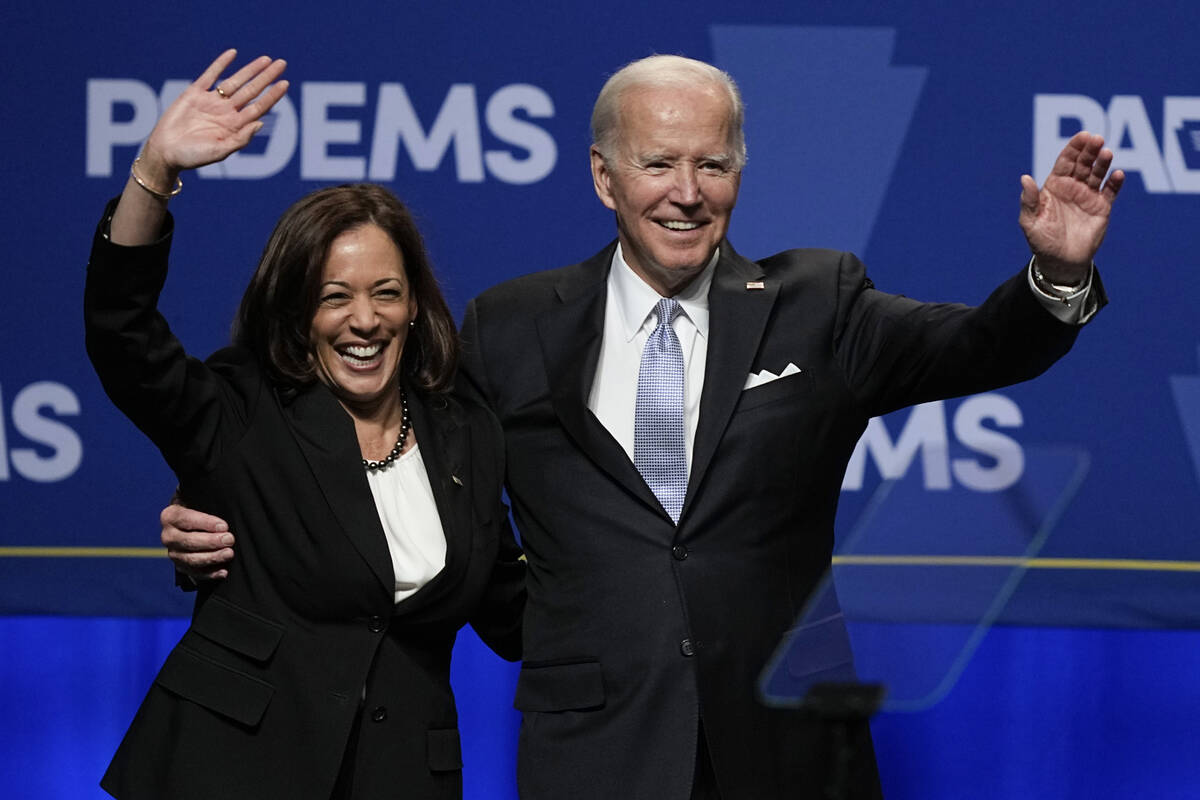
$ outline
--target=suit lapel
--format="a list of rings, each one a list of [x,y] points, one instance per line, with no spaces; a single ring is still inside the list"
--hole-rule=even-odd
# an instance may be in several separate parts
[[[757,351],[778,292],[778,283],[765,278],[760,267],[737,254],[728,242],[724,242],[709,293],[709,320],[708,347],[698,426],[694,443],[689,485],[681,517],[685,516],[714,456],[738,400]]]
[[[606,280],[615,247],[614,243],[569,273],[557,287],[559,304],[541,314],[536,320],[553,408],[568,435],[593,462],[632,494],[653,508],[662,509],[624,450],[589,410],[587,404],[600,352],[607,295]]]
[[[319,383],[299,391],[294,401],[287,405],[285,415],[289,422],[296,440],[328,503],[343,530],[391,597],[394,590],[394,577],[387,545],[362,464],[362,459],[353,422],[329,390]]]

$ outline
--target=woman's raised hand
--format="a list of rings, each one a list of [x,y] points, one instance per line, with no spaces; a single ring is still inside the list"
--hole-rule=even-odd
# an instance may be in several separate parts
[[[113,242],[124,245],[148,244],[158,238],[166,212],[166,201],[178,193],[179,172],[222,160],[247,145],[263,124],[261,119],[285,94],[289,83],[278,79],[286,67],[286,61],[262,56],[247,64],[230,76],[220,80],[221,73],[233,62],[237,51],[230,49],[221,54],[163,113],[148,138],[133,168],[110,224],[110,236]]]
[[[142,153],[139,173],[147,180],[154,180],[157,186],[171,188],[180,171],[220,161],[248,144],[253,135],[262,127],[261,119],[287,91],[288,82],[277,80],[287,66],[285,61],[262,56],[245,65],[231,76],[218,80],[237,55],[231,48],[221,54],[165,111],[148,138]]]

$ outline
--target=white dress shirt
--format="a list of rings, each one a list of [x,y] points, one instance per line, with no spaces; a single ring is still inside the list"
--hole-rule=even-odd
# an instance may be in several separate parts
[[[654,308],[661,297],[629,267],[618,244],[609,273],[602,340],[599,357],[588,401],[588,408],[623,448],[632,462],[634,458],[634,421],[639,369],[645,342],[658,323]],[[719,249],[713,255],[705,269],[676,297],[682,309],[671,324],[681,344],[685,372],[684,401],[685,444],[689,471],[699,414],[700,397],[704,382],[708,337],[708,294],[719,253]]]
[[[447,548],[446,540],[427,473],[418,446],[414,446],[386,468],[367,472],[368,481],[385,535],[394,573],[394,599],[396,603],[415,593],[444,568]]]

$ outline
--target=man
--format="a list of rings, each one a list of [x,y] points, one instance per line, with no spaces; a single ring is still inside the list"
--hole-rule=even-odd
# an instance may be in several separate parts
[[[1080,133],[1067,145],[1042,189],[1023,175],[1020,221],[1035,258],[978,308],[918,302],[876,291],[854,255],[821,250],[793,250],[753,263],[739,256],[725,238],[745,159],[740,96],[728,76],[705,63],[657,55],[625,67],[605,84],[593,113],[592,173],[598,198],[617,216],[618,240],[584,263],[503,283],[470,303],[464,324],[463,390],[479,394],[501,420],[506,438],[509,497],[529,563],[524,658],[514,704],[524,712],[518,771],[524,798],[725,798],[822,797],[832,758],[827,730],[804,713],[765,708],[754,695],[757,675],[830,563],[835,510],[844,467],[869,418],[911,404],[990,389],[1036,376],[1069,349],[1079,328],[1106,300],[1091,263],[1124,175],[1118,170],[1104,182],[1112,156],[1099,137]],[[205,575],[220,571],[229,552],[188,554],[217,547],[217,536],[167,529],[163,537],[179,567]],[[864,729],[847,796],[870,797],[879,793],[869,741]],[[164,512],[194,528],[213,523]]]

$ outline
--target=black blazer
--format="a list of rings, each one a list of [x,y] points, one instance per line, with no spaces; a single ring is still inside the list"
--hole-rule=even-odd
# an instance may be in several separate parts
[[[328,800],[353,726],[360,725],[355,796],[376,797],[458,798],[461,794],[461,755],[448,666],[457,629],[469,621],[491,646],[509,659],[519,657],[519,617],[523,600],[523,570],[500,497],[504,450],[493,416],[477,405],[408,387],[410,414],[447,540],[447,564],[429,584],[397,606],[389,553],[363,469],[352,420],[320,383],[290,394],[270,385],[248,352],[222,350],[203,363],[187,357],[154,306],[165,277],[170,231],[156,244],[135,248],[116,247],[105,238],[106,217],[92,247],[85,301],[88,352],[110,398],[156,443],[177,475],[187,504],[223,516],[238,535],[238,554],[226,580],[198,590],[191,626],[163,665],[101,783],[119,798],[306,798]]]
[[[532,800],[687,799],[701,719],[724,800],[821,797],[829,755],[828,737],[801,712],[766,709],[755,696],[757,675],[831,562],[835,508],[846,463],[869,418],[914,403],[980,391],[1034,377],[1070,348],[1077,329],[1057,322],[1034,298],[1022,270],[979,307],[923,303],[876,291],[854,255],[823,250],[794,250],[752,264],[724,244],[711,287],[707,363],[687,496],[676,528],[621,447],[586,408],[601,339],[612,245],[582,264],[516,279],[482,294],[468,308],[463,330],[465,381],[498,415],[506,438],[508,492],[529,565],[529,596],[516,704],[524,713],[518,769],[522,797]],[[853,796],[875,796],[879,790],[868,740]],[[790,361],[802,372],[743,391],[748,374],[766,369],[778,375]],[[851,656],[845,651],[818,668],[847,668]],[[842,621],[830,620],[829,639],[836,642]]]

